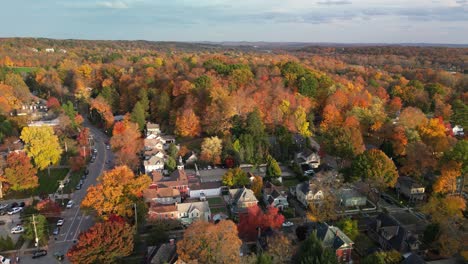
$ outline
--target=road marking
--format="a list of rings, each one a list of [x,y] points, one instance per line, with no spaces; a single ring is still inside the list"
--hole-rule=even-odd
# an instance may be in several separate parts
[[[71,224],[70,225],[70,226],[66,234],[67,238],[68,237],[68,233],[69,233],[72,227],[74,222],[75,222],[75,218],[76,218],[80,210],[79,208],[76,212]]]
[[[79,233],[80,229],[79,229],[83,219],[84,219],[84,214],[82,214],[81,220],[80,220],[76,230],[76,234],[74,235],[73,240],[75,240],[77,236],[80,232]]]

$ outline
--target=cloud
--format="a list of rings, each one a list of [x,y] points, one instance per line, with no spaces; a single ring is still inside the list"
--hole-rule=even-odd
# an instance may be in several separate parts
[[[126,2],[120,1],[106,1],[104,2],[99,2],[98,5],[100,7],[108,8],[113,9],[125,9],[129,8],[129,6]]]
[[[348,0],[325,0],[317,2],[317,4],[322,5],[345,5],[352,4],[352,2]]]

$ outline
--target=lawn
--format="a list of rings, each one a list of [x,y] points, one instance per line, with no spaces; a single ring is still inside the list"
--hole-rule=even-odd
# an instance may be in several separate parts
[[[211,214],[223,213],[227,215],[227,209],[224,207],[218,207],[212,208],[210,207]]]
[[[38,68],[34,67],[7,67],[8,70],[13,72],[16,73],[20,73],[18,74],[25,73],[29,73],[34,71]]]
[[[81,169],[80,171],[74,172],[71,173],[69,178],[70,182],[64,187],[63,192],[65,194],[69,194],[73,192],[78,184],[84,172]]]
[[[46,168],[44,171],[40,171],[38,174],[39,180],[39,187],[35,190],[34,194],[48,194],[55,193],[58,188],[59,184],[59,181],[64,179],[67,174],[69,170],[68,168],[61,168],[57,169],[50,169],[50,176],[48,175],[48,171]]]
[[[295,179],[297,178],[291,179],[287,179],[287,181],[284,177],[283,180],[283,185],[287,187],[291,187],[295,186],[300,183],[299,180]]]
[[[208,201],[210,205],[224,205],[224,203],[221,197],[210,197],[212,198],[207,198],[207,202]]]

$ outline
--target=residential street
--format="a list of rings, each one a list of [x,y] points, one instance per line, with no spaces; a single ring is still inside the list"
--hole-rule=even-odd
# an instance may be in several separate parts
[[[71,209],[64,209],[62,216],[65,220],[58,236],[51,236],[48,248],[48,255],[44,257],[33,260],[30,255],[21,256],[21,263],[41,263],[45,264],[56,263],[69,263],[66,259],[60,262],[54,258],[54,252],[60,252],[65,254],[68,250],[76,241],[80,233],[90,228],[94,223],[93,216],[86,215],[80,209],[80,205],[82,200],[86,194],[87,190],[91,185],[95,185],[98,177],[106,168],[106,160],[113,160],[113,156],[111,151],[106,149],[105,143],[109,141],[109,138],[102,132],[90,124],[89,122],[85,121],[84,126],[88,127],[94,139],[95,144],[94,146],[97,150],[96,162],[88,164],[89,174],[85,181],[81,190],[77,190],[72,194],[72,199],[75,203]]]

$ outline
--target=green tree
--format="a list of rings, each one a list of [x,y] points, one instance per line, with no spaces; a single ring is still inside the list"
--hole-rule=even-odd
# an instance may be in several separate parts
[[[145,111],[143,106],[141,102],[139,100],[134,106],[134,107],[131,114],[131,120],[136,123],[138,124],[140,130],[141,132],[144,128],[146,122],[145,119]]]
[[[281,176],[282,172],[280,167],[275,159],[269,155],[268,154],[267,161],[266,172],[266,176],[270,178],[277,178]]]
[[[307,264],[338,264],[338,261],[334,252],[330,249],[324,248],[322,244],[318,239],[315,233],[312,233],[302,244],[297,256],[296,263]]]
[[[356,129],[352,128],[340,127],[333,127],[326,130],[323,135],[323,140],[325,147],[326,152],[330,154],[343,160],[347,160],[351,159],[356,155],[362,153],[365,149],[361,133]],[[340,163],[337,164],[341,165]]]
[[[376,149],[366,150],[363,154],[358,155],[353,161],[351,167],[351,178],[355,180],[360,179],[380,189],[388,187],[394,187],[397,181],[398,177],[398,173],[395,165],[393,161],[380,150]]]
[[[260,256],[259,254],[255,263],[258,264],[271,264],[273,263],[273,259],[270,255],[266,254],[260,254]]]
[[[428,245],[432,244],[434,242],[438,239],[439,236],[441,231],[440,228],[440,224],[438,223],[431,223],[425,228],[423,236],[423,242]]]
[[[166,169],[170,171],[171,172],[175,170],[177,166],[176,161],[175,159],[170,156],[167,159],[166,163],[165,164]]]
[[[362,263],[365,264],[397,264],[401,263],[401,255],[398,251],[394,250],[390,250],[392,251],[383,251],[374,253],[362,259]]]
[[[467,174],[468,172],[468,140],[459,140],[451,150],[445,153],[443,157],[442,162],[454,161],[458,162],[462,164],[462,174]]]
[[[48,224],[45,216],[39,214],[37,215],[30,216],[25,220],[27,221],[24,227],[25,229],[24,237],[29,240],[31,241],[35,241],[35,235],[36,235],[34,230],[36,229],[38,240],[39,238],[39,245],[47,245],[49,236],[48,235]],[[35,228],[33,222],[33,221],[35,221]]]
[[[353,220],[349,218],[342,218],[337,224],[337,225],[350,239],[354,241],[357,237],[359,234],[358,226],[358,222],[357,220]]]
[[[305,96],[312,98],[314,98],[316,95],[319,83],[318,82],[316,78],[312,74],[308,73],[299,78],[298,81],[298,89],[299,93]]]
[[[456,124],[454,125],[459,125],[465,128],[468,128],[468,118],[466,118],[468,115],[468,104],[466,104],[459,99],[457,99],[453,101],[452,106],[453,113],[451,117],[452,121]]]
[[[170,143],[168,147],[167,154],[174,159],[178,158],[177,157],[177,155],[179,151],[177,148],[177,147],[174,143]]]
[[[57,164],[60,160],[62,150],[60,146],[58,137],[54,133],[52,127],[24,127],[21,133],[20,137],[25,143],[25,150],[29,157],[33,159],[34,163],[39,170],[43,170],[52,164]]]
[[[263,141],[266,136],[265,130],[265,126],[262,120],[260,114],[260,112],[257,107],[254,111],[248,114],[246,122],[246,130],[249,134],[253,136],[253,138],[257,141]]]
[[[145,118],[148,118],[149,116],[149,105],[150,103],[148,97],[148,93],[146,89],[143,88],[139,90],[138,97],[139,101],[141,104],[144,112]]]

